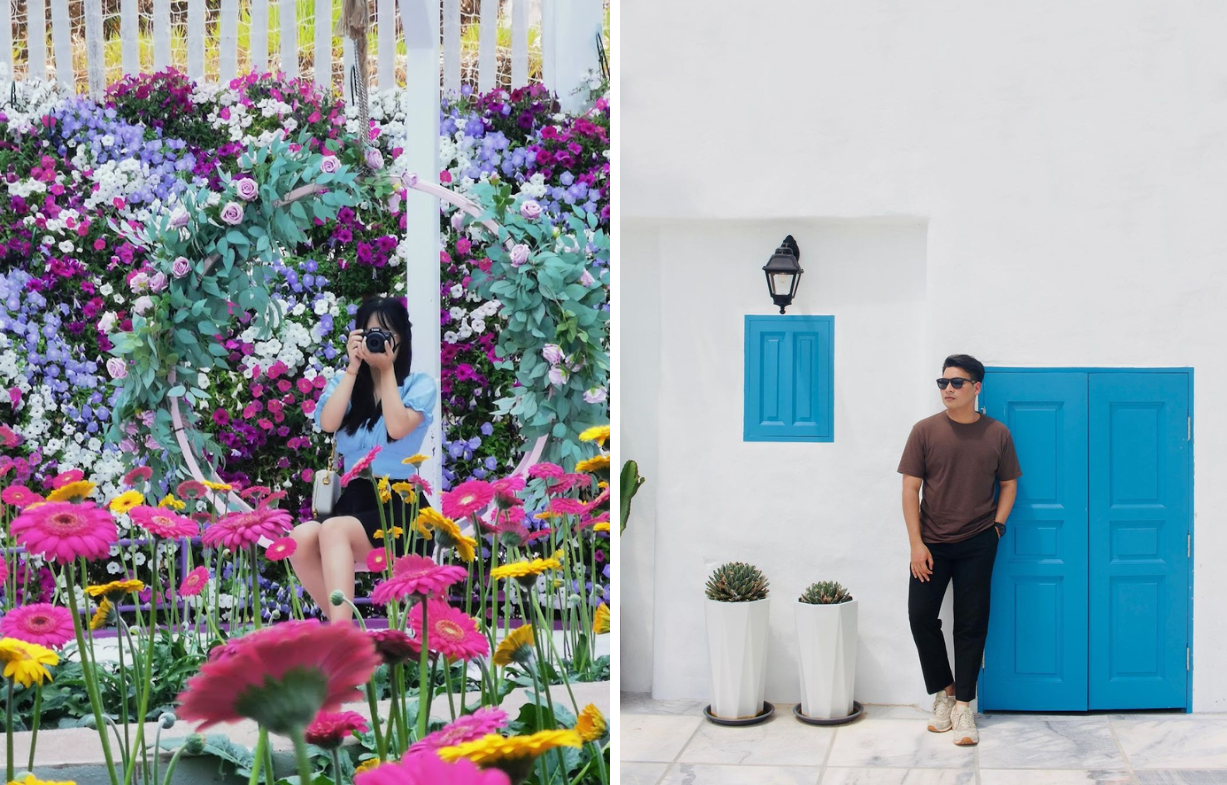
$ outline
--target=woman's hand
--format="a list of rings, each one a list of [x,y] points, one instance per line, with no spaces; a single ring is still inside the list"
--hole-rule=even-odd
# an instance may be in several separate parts
[[[364,359],[365,346],[363,338],[363,330],[354,330],[349,333],[346,347],[347,355],[349,359],[349,366],[348,371],[355,374],[359,370]]]
[[[926,582],[931,579],[933,562],[931,554],[928,548],[922,542],[918,542],[912,546],[910,567],[912,575],[918,580],[922,582]]]
[[[391,344],[385,342],[385,352],[373,353],[368,351],[364,343],[361,349],[361,358],[374,368],[383,371],[391,371],[393,364],[393,360],[392,356],[389,352]]]

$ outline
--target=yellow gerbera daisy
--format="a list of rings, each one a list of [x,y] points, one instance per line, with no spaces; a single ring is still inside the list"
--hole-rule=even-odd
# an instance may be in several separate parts
[[[609,488],[609,483],[605,481],[599,481],[598,484],[598,489],[603,490]]]
[[[505,667],[514,662],[524,663],[531,656],[534,643],[533,627],[526,623],[512,631],[504,640],[500,642],[493,658],[494,664]]]
[[[611,617],[609,609],[605,603],[601,603],[595,611],[593,625],[593,630],[594,634],[604,634],[610,632],[611,624]]]
[[[575,729],[584,741],[589,742],[597,741],[603,737],[608,727],[606,720],[598,708],[590,702],[579,715]]]
[[[374,757],[360,763],[354,770],[355,775],[369,771],[382,764],[378,757]],[[389,760],[389,764],[394,761]]]
[[[596,524],[592,527],[594,532],[607,532],[611,531],[609,522],[605,521]]]
[[[470,564],[476,557],[476,540],[463,534],[456,523],[440,514],[435,523],[434,529],[439,538],[439,544],[444,547],[454,547],[461,560]]]
[[[2,638],[0,642],[0,662],[4,663],[3,676],[11,679],[16,683],[28,688],[35,683],[41,684],[52,678],[46,666],[58,665],[59,656],[51,649],[14,638]]]
[[[540,520],[547,520],[561,517],[559,513],[547,510],[534,514],[534,518]]]
[[[91,630],[98,630],[102,628],[106,625],[112,606],[108,599],[104,598],[99,605],[92,618],[89,625]]]
[[[610,436],[611,428],[610,424],[588,428],[579,435],[579,441],[589,442],[594,441],[603,446]]]
[[[575,730],[545,730],[526,736],[503,737],[497,734],[489,734],[480,739],[454,746],[441,748],[436,753],[445,762],[453,762],[465,757],[484,769],[493,766],[505,770],[504,765],[526,761],[530,763],[538,756],[552,749],[563,746],[581,748],[583,740]]]
[[[217,483],[205,480],[200,483],[210,490],[222,492],[230,491],[233,489],[232,485],[224,483]]]
[[[96,488],[95,483],[85,480],[80,480],[75,482],[69,483],[49,493],[47,497],[47,502],[62,502],[71,501],[75,499],[84,499],[90,495]]]
[[[530,561],[517,562],[501,565],[491,570],[489,577],[493,580],[508,578],[520,578],[539,575],[550,569],[561,569],[562,565],[556,558],[544,559],[537,558]]]
[[[391,491],[389,485],[389,478],[385,476],[380,479],[377,487],[379,498],[382,503],[388,503],[391,499]]]
[[[576,471],[582,473],[594,473],[599,471],[608,470],[610,465],[610,457],[607,455],[599,455],[592,458],[581,461],[576,464]]]
[[[428,456],[419,453],[402,460],[402,464],[411,465],[417,467],[429,459]]]
[[[420,510],[419,514],[414,523],[414,527],[421,535],[427,539],[431,539],[433,530],[444,522],[451,523],[451,521],[432,508],[427,507]]]
[[[7,785],[76,785],[75,781],[53,781],[41,780],[37,778],[32,774],[27,773],[24,777],[10,781]]]
[[[119,581],[113,581],[104,585],[87,586],[86,592],[93,597],[103,597],[110,598],[115,596],[133,592],[139,592],[145,589],[145,585],[142,581],[134,579]]]
[[[127,513],[133,508],[144,503],[144,496],[139,492],[132,489],[109,501],[108,506],[111,511],[118,513]]]
[[[412,484],[407,482],[399,482],[391,485],[391,490],[399,493],[406,504],[412,504],[417,498],[416,490]]]
[[[175,498],[172,494],[167,494],[158,504],[158,508],[171,508],[177,511],[182,511],[187,508],[185,503]]]
[[[388,530],[393,537],[400,537],[403,533],[403,529],[397,526],[393,526]],[[385,535],[383,529],[378,529],[372,536],[376,539],[383,539]]]

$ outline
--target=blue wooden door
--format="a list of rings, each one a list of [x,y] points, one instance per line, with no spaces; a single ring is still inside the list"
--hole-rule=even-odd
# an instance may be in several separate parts
[[[1190,441],[1189,376],[1183,373],[1092,373],[1089,379],[1090,423],[1090,624],[1089,701],[1091,709],[1156,709],[1185,707],[1188,674],[1187,635],[1189,579]]]
[[[990,372],[985,378],[979,405],[988,415],[1005,423],[1011,431],[1023,471],[1017,499],[999,548],[993,577],[990,624],[978,694],[980,710],[1087,710],[1088,413],[1086,373],[1047,373]]]

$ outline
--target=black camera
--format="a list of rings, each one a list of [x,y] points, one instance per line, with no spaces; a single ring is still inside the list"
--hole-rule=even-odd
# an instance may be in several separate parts
[[[385,344],[391,343],[395,344],[395,336],[391,333],[377,328],[365,330],[363,335],[367,351],[371,353],[386,353]]]

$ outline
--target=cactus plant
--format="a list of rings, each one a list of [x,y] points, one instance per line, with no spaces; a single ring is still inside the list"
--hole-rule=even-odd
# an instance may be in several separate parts
[[[757,567],[741,562],[732,562],[719,566],[708,579],[706,589],[706,598],[721,602],[751,602],[766,599],[768,595],[768,580]]]
[[[837,604],[847,602],[853,599],[851,595],[839,582],[829,581],[812,583],[800,596],[799,601],[808,604]]]

